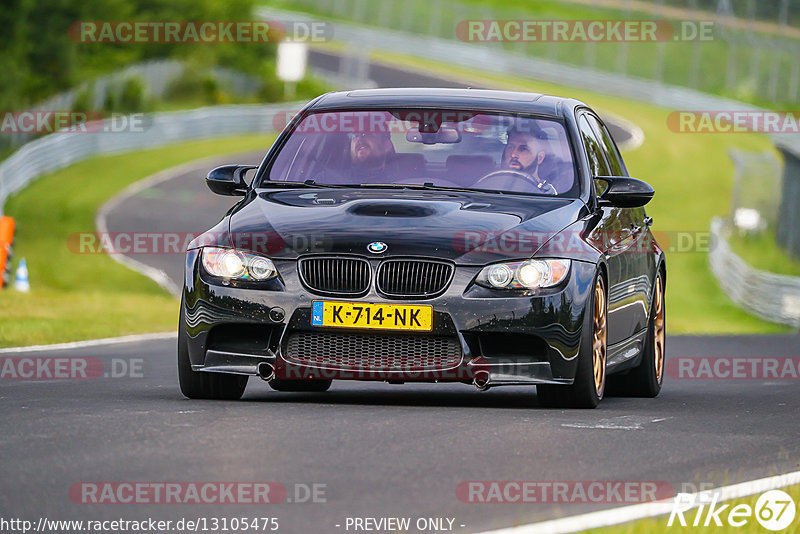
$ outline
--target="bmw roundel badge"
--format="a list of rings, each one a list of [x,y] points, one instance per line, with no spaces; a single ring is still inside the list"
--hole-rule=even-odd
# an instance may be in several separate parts
[[[386,243],[378,241],[379,242],[373,242],[368,245],[367,246],[368,251],[375,254],[379,254],[384,252],[388,249],[388,245]]]

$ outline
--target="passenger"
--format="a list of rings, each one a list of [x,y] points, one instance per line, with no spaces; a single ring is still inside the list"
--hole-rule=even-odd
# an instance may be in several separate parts
[[[387,181],[387,163],[395,153],[395,149],[388,131],[383,132],[363,132],[351,135],[350,144],[350,157],[352,174],[361,181],[370,179],[383,181]]]

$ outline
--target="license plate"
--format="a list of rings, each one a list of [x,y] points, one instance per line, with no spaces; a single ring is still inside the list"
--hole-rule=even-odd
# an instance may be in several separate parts
[[[432,331],[433,306],[425,305],[402,305],[353,302],[313,301],[312,306],[312,326],[393,330]]]

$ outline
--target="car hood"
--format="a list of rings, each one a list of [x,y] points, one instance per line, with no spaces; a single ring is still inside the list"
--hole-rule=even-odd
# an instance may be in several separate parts
[[[260,190],[229,215],[231,246],[289,260],[304,254],[320,253],[355,254],[372,257],[423,256],[440,258],[468,264],[480,264],[510,258],[529,258],[547,239],[579,218],[586,207],[581,200],[546,197],[527,197],[476,192],[422,191],[375,189],[348,189],[312,190],[267,191]],[[386,243],[387,249],[379,255],[368,252],[367,245],[374,242]]]

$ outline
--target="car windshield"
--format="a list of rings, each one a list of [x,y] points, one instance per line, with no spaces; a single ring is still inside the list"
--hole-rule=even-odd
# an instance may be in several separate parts
[[[357,187],[368,187],[413,185],[421,187],[472,189],[544,195],[577,196],[578,191],[572,155],[564,127],[557,120],[462,110],[404,109],[400,110],[337,111],[308,114],[294,129],[271,166],[265,184],[283,181]]]

